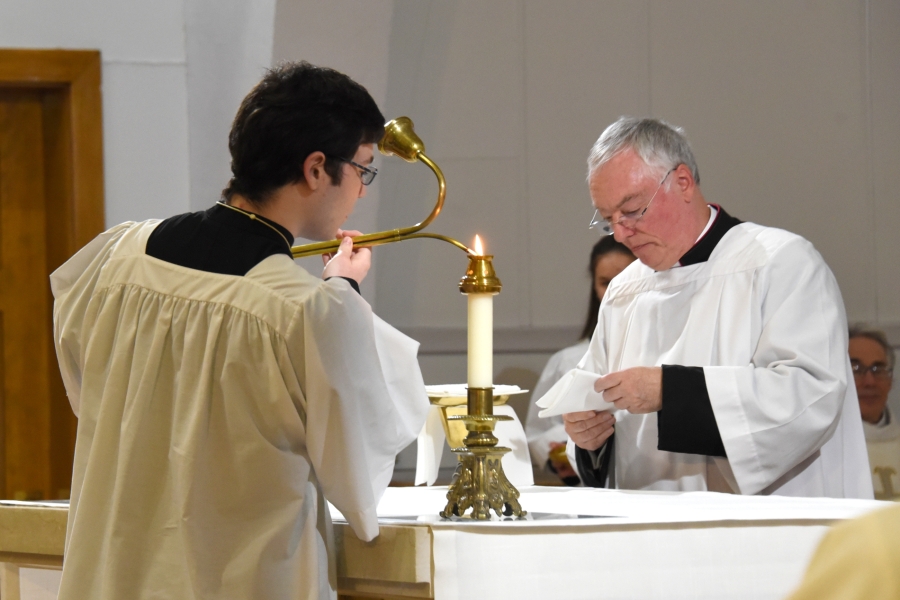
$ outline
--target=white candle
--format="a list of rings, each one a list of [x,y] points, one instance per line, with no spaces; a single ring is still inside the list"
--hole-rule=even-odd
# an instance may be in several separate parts
[[[474,387],[485,388],[492,387],[492,367],[493,346],[492,342],[493,324],[493,293],[469,293],[468,301],[468,387]]]
[[[468,293],[468,368],[467,375],[468,387],[492,388],[493,329],[493,293]],[[484,252],[480,238],[476,235],[473,246],[476,255],[483,256]]]

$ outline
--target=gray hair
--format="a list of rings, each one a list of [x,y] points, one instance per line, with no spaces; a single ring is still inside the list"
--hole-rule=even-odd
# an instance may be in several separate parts
[[[849,339],[860,337],[870,339],[882,346],[888,361],[888,367],[893,370],[896,358],[894,349],[888,342],[886,334],[880,330],[867,328],[863,325],[859,324],[854,324],[849,329]]]
[[[617,121],[606,128],[592,148],[588,158],[588,181],[596,170],[600,168],[620,152],[626,149],[633,149],[644,162],[649,166],[665,170],[684,164],[690,169],[695,182],[699,185],[700,179],[697,164],[684,132],[680,127],[673,126],[661,120],[648,118],[620,117]]]

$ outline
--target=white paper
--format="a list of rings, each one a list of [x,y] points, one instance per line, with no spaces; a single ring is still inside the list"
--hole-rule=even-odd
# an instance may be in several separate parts
[[[441,409],[437,406],[432,406],[417,440],[417,455],[415,485],[425,484],[430,486],[435,483],[439,470],[445,439],[441,418]]]
[[[494,406],[494,414],[511,416],[513,421],[498,421],[494,433],[498,440],[498,446],[510,448],[512,451],[504,455],[501,462],[504,473],[511,483],[517,487],[534,485],[533,472],[524,429],[514,409],[508,405]]]
[[[602,411],[615,410],[615,406],[611,403],[604,401],[602,393],[594,391],[594,384],[600,376],[595,373],[576,368],[567,373],[541,398],[535,403],[543,409],[538,414],[541,418],[589,410]]]

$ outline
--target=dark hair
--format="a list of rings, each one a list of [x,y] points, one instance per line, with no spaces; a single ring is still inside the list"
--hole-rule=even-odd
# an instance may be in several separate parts
[[[384,117],[366,89],[343,74],[330,68],[318,67],[304,61],[297,63],[283,63],[268,71],[264,77],[244,99],[234,119],[229,137],[232,178],[222,194],[227,201],[236,193],[259,205],[264,204],[275,190],[285,185],[304,181],[303,163],[310,154],[319,150],[326,155],[325,169],[334,184],[340,184],[342,177],[341,159],[352,159],[361,144],[377,142],[383,136]]]
[[[866,338],[876,342],[881,345],[885,353],[886,358],[888,362],[888,368],[893,369],[895,365],[896,356],[893,348],[888,341],[886,334],[880,330],[869,328],[862,324],[854,324],[849,327],[849,339],[860,337]]]
[[[611,234],[603,237],[593,246],[590,257],[590,261],[588,270],[591,282],[590,289],[590,298],[586,321],[579,339],[589,339],[597,325],[598,320],[598,316],[601,300],[597,295],[594,283],[595,276],[594,275],[597,264],[602,257],[613,252],[618,252],[628,256],[633,257],[632,252],[624,245],[615,240]]]

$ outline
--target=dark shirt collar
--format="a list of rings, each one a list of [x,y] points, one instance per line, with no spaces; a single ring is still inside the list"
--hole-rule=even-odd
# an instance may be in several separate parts
[[[255,220],[247,215],[217,203],[206,211],[208,217],[213,220],[221,222],[252,235],[263,236],[275,242],[282,251],[276,253],[282,253],[292,256],[289,243],[286,247],[286,242],[294,239],[293,234],[280,224],[257,213],[240,209],[245,213],[251,213],[255,215]],[[271,228],[274,228],[283,235],[281,236]],[[272,227],[266,226],[263,221]]]
[[[706,262],[719,242],[730,229],[742,222],[726,213],[719,205],[712,204],[718,211],[715,217],[712,225],[706,232],[694,245],[690,250],[683,255],[679,261],[679,265],[686,266]]]
[[[224,206],[216,205],[205,211],[178,215],[160,222],[148,238],[145,251],[150,256],[177,265],[206,272],[242,276],[262,261],[271,256],[281,254],[292,257],[288,240],[292,239],[289,232],[280,225],[262,217],[253,218]]]

